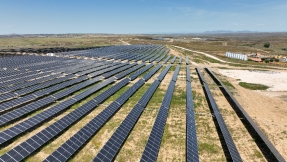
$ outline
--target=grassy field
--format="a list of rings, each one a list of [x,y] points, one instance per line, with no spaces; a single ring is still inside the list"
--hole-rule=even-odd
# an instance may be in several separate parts
[[[175,42],[166,41],[152,40],[153,37],[164,37],[167,35],[148,36],[144,36],[133,38],[129,38],[123,39],[133,44],[144,44],[148,43],[161,44],[175,45],[183,47],[190,49],[201,51],[212,54],[221,55],[225,54],[226,51],[237,53],[243,53],[248,54],[258,52],[268,55],[287,55],[287,51],[285,50],[286,46],[287,37],[287,33],[249,33],[247,34],[202,34],[180,35],[169,35],[168,37],[172,38],[175,40],[179,38],[184,38],[187,40],[195,37],[204,38],[207,40],[205,41],[199,41],[179,42],[173,41]],[[270,42],[270,48],[265,48],[263,47],[266,42]]]
[[[0,38],[0,49],[7,49],[26,48],[39,48],[60,47],[91,47],[100,46],[117,45],[122,44],[118,39],[118,37],[82,37],[62,38],[55,38],[51,37],[53,38]]]

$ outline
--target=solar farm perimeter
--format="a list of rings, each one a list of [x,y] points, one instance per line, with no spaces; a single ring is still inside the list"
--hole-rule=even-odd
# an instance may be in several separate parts
[[[227,88],[211,69],[192,65],[188,57],[171,55],[169,47],[159,45],[132,45],[128,46],[115,46],[57,53],[53,56],[33,55],[0,55],[0,144],[1,148],[0,161],[73,161],[140,161],[144,162],[153,161],[285,161],[282,156]],[[218,97],[225,100],[226,109],[219,108],[217,103]]]

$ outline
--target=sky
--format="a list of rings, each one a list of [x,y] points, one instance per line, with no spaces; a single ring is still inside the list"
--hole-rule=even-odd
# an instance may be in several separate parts
[[[189,0],[84,0],[0,0],[0,34],[53,34],[76,33],[99,33],[122,34],[146,34],[187,33],[196,33],[200,32],[222,30],[241,31],[245,30],[263,32],[278,32],[287,31],[287,0]]]

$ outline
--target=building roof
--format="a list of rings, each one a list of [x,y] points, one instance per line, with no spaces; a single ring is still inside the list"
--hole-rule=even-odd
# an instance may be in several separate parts
[[[262,61],[261,58],[250,58],[251,60],[257,62],[261,62]]]

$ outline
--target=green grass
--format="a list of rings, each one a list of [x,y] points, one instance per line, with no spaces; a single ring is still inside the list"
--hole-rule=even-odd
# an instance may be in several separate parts
[[[195,58],[191,60],[195,62],[198,63],[204,63],[202,60]]]
[[[201,142],[199,142],[198,145],[199,152],[214,153],[218,153],[220,148],[220,147],[214,144],[207,143]]]
[[[260,69],[278,69],[274,67],[265,67],[264,65],[262,66],[250,64],[236,64],[231,63],[227,64],[227,65],[235,67],[247,67],[251,68],[249,67]],[[268,66],[272,66],[272,64],[268,64]]]
[[[263,155],[260,153],[262,152],[260,152],[256,150],[255,149],[255,154],[254,152],[255,157],[259,158],[263,158]]]
[[[228,81],[222,81],[223,84],[228,87],[231,87],[235,89],[235,87]]]
[[[185,106],[186,94],[184,90],[180,89],[177,87],[176,86],[175,91],[177,94],[173,94],[173,99],[172,97],[171,105],[184,106]]]
[[[252,90],[265,90],[269,88],[268,86],[260,84],[249,83],[243,82],[239,82],[239,85],[245,88]]]
[[[221,64],[223,63],[215,59],[208,57],[204,55],[198,55],[193,57],[199,58],[205,61],[207,61],[211,63],[221,63]]]
[[[171,66],[169,71],[175,71],[176,67],[177,66]]]

